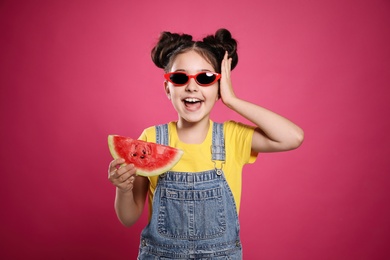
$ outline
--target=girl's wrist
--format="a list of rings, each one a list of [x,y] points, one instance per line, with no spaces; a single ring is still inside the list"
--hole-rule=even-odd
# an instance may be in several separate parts
[[[117,193],[123,196],[130,196],[130,198],[133,194],[132,189],[125,190],[118,187],[117,188]]]
[[[230,96],[229,98],[225,99],[222,98],[223,103],[228,107],[231,109],[234,109],[234,105],[238,99],[235,95]]]

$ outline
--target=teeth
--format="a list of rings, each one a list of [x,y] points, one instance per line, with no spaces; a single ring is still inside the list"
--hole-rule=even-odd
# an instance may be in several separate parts
[[[197,102],[201,100],[194,98],[193,98],[186,98],[185,101],[188,102]]]

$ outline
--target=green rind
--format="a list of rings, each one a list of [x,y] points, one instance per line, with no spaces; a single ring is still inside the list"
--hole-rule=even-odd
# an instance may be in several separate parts
[[[151,177],[159,175],[171,169],[172,168],[178,163],[184,152],[182,150],[175,148],[177,150],[177,154],[175,156],[172,160],[170,164],[168,164],[164,167],[162,167],[153,171],[144,171],[143,169],[137,168],[136,170],[136,174],[142,176],[147,177]],[[115,159],[121,158],[117,152],[115,151],[114,138],[114,137],[118,135],[108,135],[108,145],[111,156]],[[126,163],[122,164],[126,166]]]
[[[153,171],[147,171],[149,172],[144,171],[141,169],[137,169],[136,174],[141,176],[148,177],[156,176],[166,172],[173,168],[179,161],[183,154],[183,151],[177,148],[178,152],[174,158],[173,158],[171,163],[166,165],[166,166]]]
[[[116,159],[120,158],[120,157],[115,150],[115,147],[113,139],[115,138],[113,137],[118,135],[108,135],[108,144],[110,153],[114,159]]]

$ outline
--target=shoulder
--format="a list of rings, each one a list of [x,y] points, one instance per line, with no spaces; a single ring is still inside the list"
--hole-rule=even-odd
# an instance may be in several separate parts
[[[240,161],[242,165],[249,163],[253,163],[256,159],[258,153],[252,153],[252,140],[254,132],[256,127],[248,125],[243,123],[232,121],[225,121],[224,124],[225,144],[226,142],[227,151],[236,151],[230,155],[235,158],[236,161]]]
[[[156,126],[158,125],[153,125],[155,126],[150,126],[144,129],[142,133],[138,139],[141,140],[151,142],[156,142]],[[168,125],[169,128],[175,122],[170,122],[166,124]],[[163,123],[162,125],[164,125]]]
[[[253,126],[247,125],[243,123],[234,121],[232,120],[228,120],[230,121],[226,121],[223,123],[224,127],[224,132],[227,134],[238,134],[243,135],[241,134],[248,135],[252,135],[254,131],[255,127]]]
[[[149,142],[151,142],[155,141],[155,126],[152,126],[145,128],[138,139],[141,140]]]

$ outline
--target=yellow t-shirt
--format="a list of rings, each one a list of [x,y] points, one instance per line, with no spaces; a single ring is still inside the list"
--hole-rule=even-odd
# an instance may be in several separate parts
[[[217,168],[221,168],[221,166],[228,184],[233,194],[238,212],[240,207],[242,176],[242,169],[245,164],[252,163],[256,160],[257,154],[251,153],[251,145],[254,127],[232,121],[226,121],[224,124],[225,150],[226,156],[224,165],[217,161]],[[207,136],[202,144],[187,144],[180,141],[176,129],[176,122],[172,122],[168,123],[169,142],[169,146],[183,150],[184,154],[180,160],[171,170],[181,172],[199,172],[216,168],[211,158],[212,132],[213,123],[210,119],[210,125]],[[152,204],[154,193],[158,180],[158,176],[149,177],[149,211],[151,216],[152,208]],[[150,142],[156,142],[156,135],[155,126],[145,129],[139,139]]]

